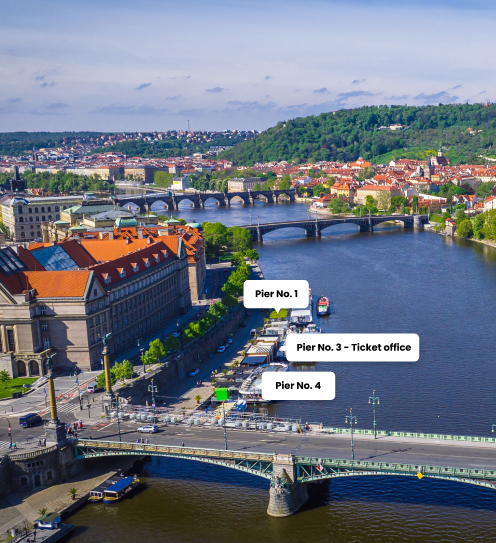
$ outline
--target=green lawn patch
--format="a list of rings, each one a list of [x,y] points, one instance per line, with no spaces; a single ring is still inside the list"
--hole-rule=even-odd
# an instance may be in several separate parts
[[[20,378],[10,379],[4,382],[0,382],[0,398],[4,398],[11,397],[14,392],[26,392],[28,389],[23,388],[23,384],[31,384],[35,382],[38,378]]]
[[[282,309],[278,312],[277,313],[274,309],[270,314],[270,318],[272,319],[279,318],[286,318],[288,314],[288,310],[286,309]]]

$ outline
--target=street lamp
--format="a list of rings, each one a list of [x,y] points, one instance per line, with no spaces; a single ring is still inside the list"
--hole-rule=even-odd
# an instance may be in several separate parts
[[[81,398],[81,393],[79,384],[78,369],[77,362],[74,362],[75,368],[75,374],[76,378],[75,383],[77,386],[78,390],[78,394],[79,406],[80,410],[84,410],[83,409]]]
[[[225,450],[228,450],[227,440],[226,427],[225,408],[225,403],[224,400],[222,404],[223,410],[223,426],[224,436]]]
[[[351,459],[354,460],[354,451],[353,430],[353,424],[357,424],[357,417],[352,415],[352,408],[350,408],[350,414],[345,417],[345,423],[349,423],[350,425],[351,439],[350,447],[351,445]]]
[[[119,393],[115,393],[115,404],[117,420],[118,436],[119,442],[121,442],[121,433],[120,426],[119,407]]]
[[[153,384],[153,380],[152,378],[151,383],[148,387],[148,391],[151,392],[152,397],[153,417],[153,422],[155,425],[155,393],[156,393],[158,389],[156,388],[158,387]]]
[[[142,348],[140,349],[141,357],[141,361],[143,365],[143,373],[146,373],[146,369],[144,359],[144,348]]]
[[[380,404],[379,397],[375,396],[375,390],[374,388],[372,396],[369,397],[369,399],[368,403],[373,405],[373,421],[374,435],[374,439],[377,439],[376,422],[376,402],[378,406]]]
[[[12,434],[10,421],[11,420],[7,419],[8,427],[8,433],[10,441],[10,448],[12,448],[12,442],[13,442],[12,438]]]

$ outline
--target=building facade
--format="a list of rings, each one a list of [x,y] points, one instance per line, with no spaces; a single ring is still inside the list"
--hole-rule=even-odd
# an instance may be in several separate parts
[[[228,180],[228,192],[244,192],[250,190],[254,190],[254,188],[257,183],[261,185],[264,180],[258,177],[254,177],[250,178],[240,178],[232,179]]]

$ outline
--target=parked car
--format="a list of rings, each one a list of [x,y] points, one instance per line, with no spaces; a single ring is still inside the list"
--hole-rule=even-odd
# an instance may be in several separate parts
[[[19,418],[19,422],[20,426],[27,428],[39,423],[42,422],[42,418],[36,413],[29,413],[29,414],[22,416]]]
[[[229,345],[231,344],[233,340],[230,338],[228,338],[226,342],[226,344],[230,344]]]
[[[178,332],[174,332],[172,335],[177,338],[179,338],[181,334]]]
[[[217,352],[220,353],[224,352],[226,349],[227,348],[223,345],[222,345],[218,348]]]
[[[198,368],[193,371],[189,373],[189,376],[193,377],[197,375],[199,373],[199,369]]]
[[[240,326],[244,328],[247,327],[247,323],[246,322],[242,322]]]
[[[148,425],[138,428],[138,432],[145,433],[156,433],[160,430],[159,429],[157,425]]]
[[[252,336],[256,336],[257,335],[257,331],[256,329],[252,329],[250,332],[251,337]]]

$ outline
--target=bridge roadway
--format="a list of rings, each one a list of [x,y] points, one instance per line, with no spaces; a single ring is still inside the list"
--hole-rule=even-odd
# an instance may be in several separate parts
[[[454,468],[496,470],[496,444],[491,443],[447,441],[414,438],[384,437],[374,440],[373,436],[354,434],[355,450],[355,460],[366,461],[387,462],[450,467]],[[291,454],[301,456],[340,459],[350,459],[350,434],[315,434],[309,433],[299,434],[260,432],[227,429],[228,450],[256,453],[266,453]],[[150,444],[180,446],[184,442],[186,447],[217,449],[224,449],[223,428],[202,428],[179,426],[160,426],[160,432],[156,434],[146,434]],[[87,430],[81,435],[82,439],[95,439],[103,441],[118,441],[117,425],[113,423],[100,430]],[[135,443],[143,434],[138,433],[136,423],[125,423],[121,424],[121,442]]]
[[[311,219],[295,221],[289,221],[270,223],[264,223],[245,225],[241,225],[242,228],[246,229],[251,233],[253,241],[263,241],[264,235],[273,231],[285,228],[300,228],[306,230],[306,237],[321,237],[322,230],[332,226],[343,224],[354,224],[359,227],[359,232],[373,232],[374,227],[384,222],[399,221],[403,223],[404,228],[422,228],[429,220],[429,215],[370,215],[369,216],[357,217],[353,216],[342,218]]]

